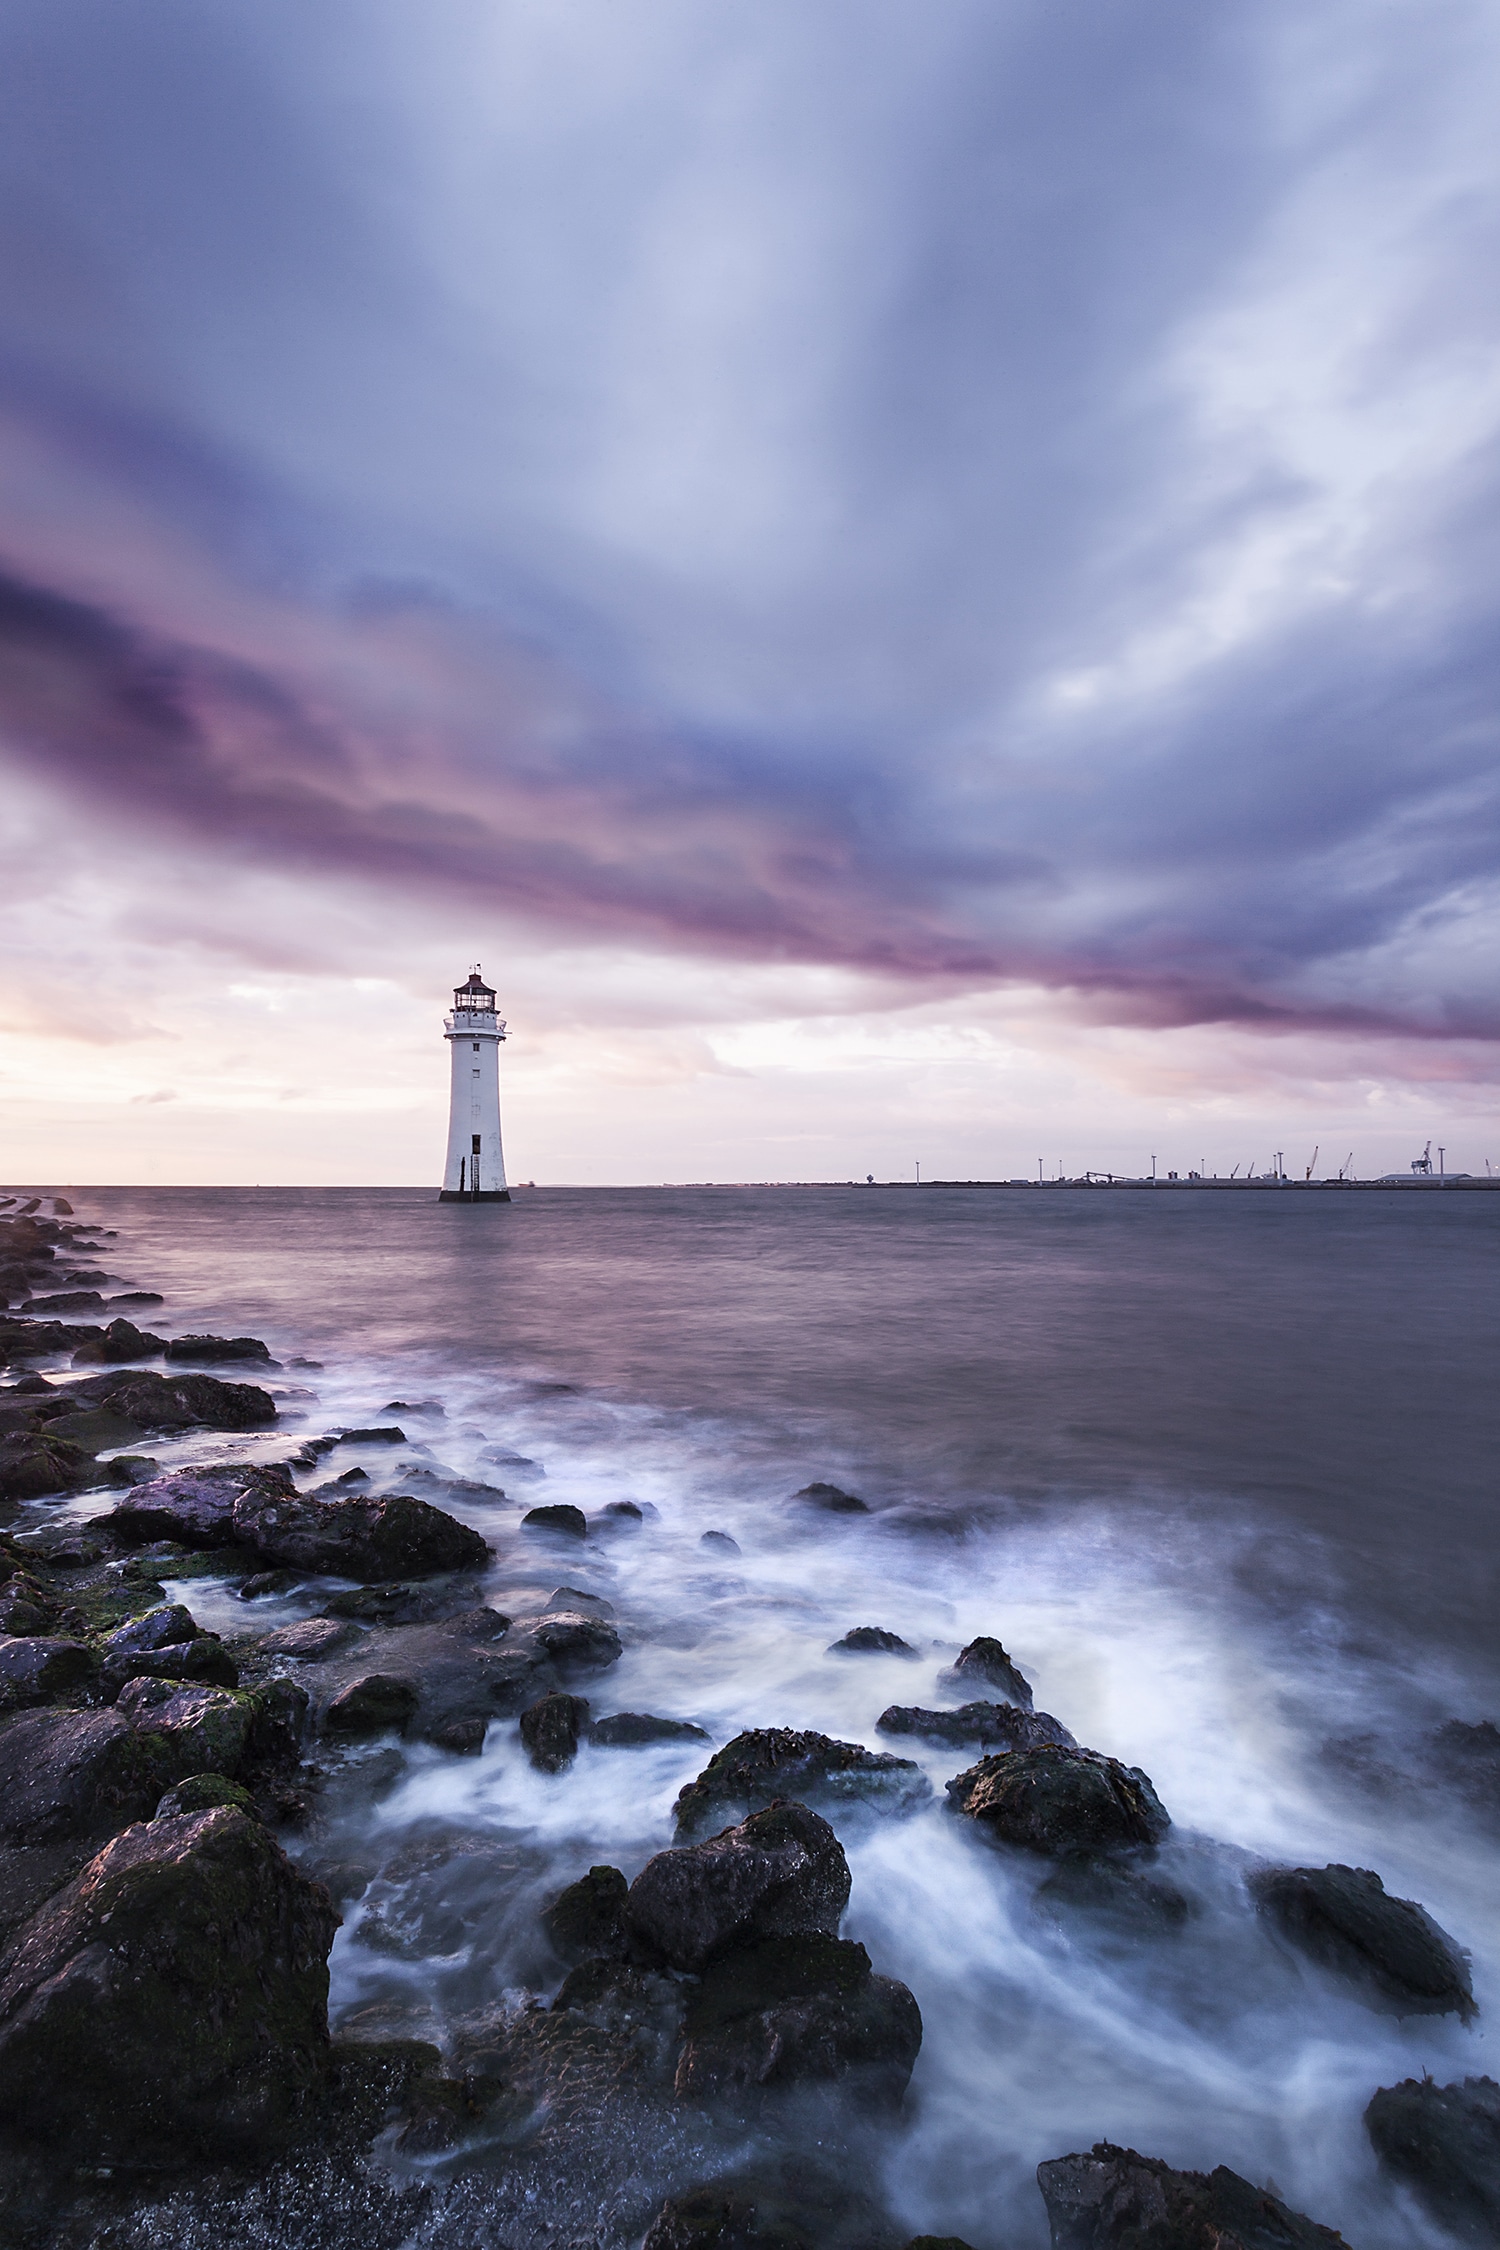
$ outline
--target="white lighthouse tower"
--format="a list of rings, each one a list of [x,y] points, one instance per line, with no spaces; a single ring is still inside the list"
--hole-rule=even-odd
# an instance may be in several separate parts
[[[499,1110],[498,1050],[506,1035],[505,1021],[496,1015],[496,992],[485,984],[477,964],[464,984],[454,990],[452,1011],[445,1019],[445,1035],[451,1053],[451,1095],[447,1155],[440,1201],[510,1202],[504,1167]]]

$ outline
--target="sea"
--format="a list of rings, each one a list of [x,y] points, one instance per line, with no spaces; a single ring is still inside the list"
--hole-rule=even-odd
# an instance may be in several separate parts
[[[327,1429],[397,1424],[405,1442],[342,1453],[391,1490],[427,1470],[464,1487],[451,1503],[496,1550],[483,1598],[509,1612],[565,1584],[612,1604],[626,1654],[586,1690],[594,1707],[692,1718],[721,1743],[742,1728],[788,1725],[917,1756],[935,1786],[926,1810],[849,1825],[850,1935],[918,1997],[925,2036],[902,2123],[880,2140],[881,2190],[911,2233],[959,2236],[979,2250],[1039,2250],[1048,2238],[1035,2165],[1107,2139],[1197,2170],[1227,2164],[1367,2250],[1440,2241],[1413,2203],[1378,2174],[1360,2119],[1373,2090],[1405,2078],[1500,2075],[1500,1896],[1496,1799],[1464,1788],[1432,1753],[1444,1724],[1500,1719],[1500,1197],[1477,1193],[980,1192],[935,1188],[517,1190],[511,1205],[441,1205],[430,1190],[72,1189],[77,1215],[110,1230],[109,1268],[166,1301],[138,1317],[163,1332],[254,1333],[272,1347],[281,1421],[267,1456]],[[673,1797],[704,1761],[701,1746],[583,1750],[563,1775],[533,1772],[508,1721],[469,1759],[416,1747],[360,1828],[386,1871],[348,1909],[332,1957],[333,2022],[441,2034],[447,2018],[521,1997],[536,1974],[535,1897],[601,1861],[633,1873],[671,1840]],[[1046,1868],[984,1847],[946,1807],[942,1784],[973,1758],[879,1735],[885,1705],[944,1701],[937,1676],[974,1635],[999,1637],[1047,1710],[1084,1743],[1146,1770],[1174,1821],[1161,1864],[1195,1901],[1187,1924],[1154,1938],[1053,1918],[1036,1896]],[[1471,1955],[1478,2018],[1397,2018],[1286,1949],[1249,1911],[1243,1880],[1258,1865],[1372,1867],[1392,1894],[1418,1900]],[[455,1833],[514,1846],[530,1910],[505,1889],[412,1844]],[[541,1502],[575,1502],[597,1528],[564,1550],[522,1532],[521,1514]],[[246,1607],[227,1583],[180,1585],[204,1625],[243,1632]],[[845,1657],[830,1644],[862,1624],[895,1631],[915,1653]],[[246,1441],[206,1434],[151,1448],[167,1461],[243,1456]],[[820,1481],[860,1497],[869,1512],[825,1514],[794,1495]],[[320,1607],[315,1589],[255,1607],[269,1627]]]

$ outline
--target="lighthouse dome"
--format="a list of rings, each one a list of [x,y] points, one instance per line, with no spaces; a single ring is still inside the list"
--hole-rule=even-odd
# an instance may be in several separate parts
[[[465,1012],[494,1014],[496,1006],[496,991],[484,982],[480,967],[476,964],[471,970],[467,981],[454,989],[454,1008]]]

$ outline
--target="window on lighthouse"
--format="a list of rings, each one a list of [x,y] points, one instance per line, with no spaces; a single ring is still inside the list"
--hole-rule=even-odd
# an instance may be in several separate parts
[[[474,1042],[472,1045],[472,1050],[475,1054],[480,1052],[480,1046],[478,1042]]]

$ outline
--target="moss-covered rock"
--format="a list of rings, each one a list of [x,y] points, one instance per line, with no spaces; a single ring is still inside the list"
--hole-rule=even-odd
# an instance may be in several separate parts
[[[97,1658],[87,1645],[75,1639],[35,1635],[0,1638],[0,1709],[19,1709],[46,1704],[77,1700],[91,1685],[98,1670]]]
[[[235,1809],[220,1808],[138,1824],[117,1837],[18,1934],[0,1962],[0,2106],[22,2130],[97,2156],[127,2152],[134,2163],[192,2151],[263,2152],[303,2122],[328,2074],[327,1956],[338,1921],[325,1891],[296,1872],[263,1827]]]
[[[159,1820],[198,1813],[225,1806],[238,1810],[251,1817],[258,1817],[253,1799],[241,1785],[220,1774],[202,1773],[189,1776],[166,1793],[156,1808],[155,1818]]]
[[[0,1838],[18,1845],[43,1845],[74,1837],[85,1837],[148,1812],[162,1793],[151,1755],[119,1711],[62,1709],[22,1713],[0,1723]]]

